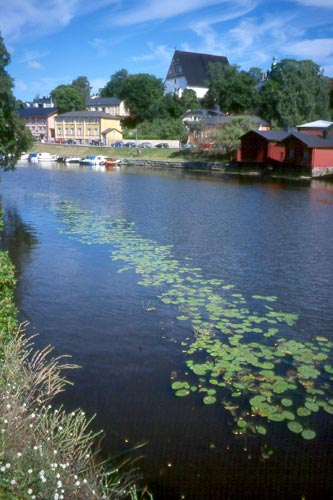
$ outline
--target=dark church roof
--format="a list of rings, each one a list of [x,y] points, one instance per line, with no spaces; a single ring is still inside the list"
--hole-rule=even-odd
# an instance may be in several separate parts
[[[197,87],[206,87],[209,74],[208,69],[209,63],[219,63],[225,65],[229,65],[227,57],[205,54],[181,51],[176,50],[169,68],[167,76],[167,79],[171,79],[183,76],[187,81],[187,85]]]

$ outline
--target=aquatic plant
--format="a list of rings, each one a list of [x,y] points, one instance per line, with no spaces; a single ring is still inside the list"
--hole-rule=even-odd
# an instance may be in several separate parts
[[[122,219],[113,219],[107,216],[97,216],[91,211],[81,209],[72,202],[61,202],[53,207],[62,226],[62,232],[84,244],[106,244],[110,246],[112,260],[124,263],[118,272],[133,270],[140,276],[139,285],[156,288],[156,297],[163,303],[174,307],[179,311],[178,320],[187,323],[193,334],[182,340],[181,345],[184,353],[186,366],[182,379],[173,382],[172,387],[177,397],[185,397],[197,393],[205,405],[222,404],[235,421],[234,433],[241,434],[250,432],[266,435],[270,423],[284,423],[287,429],[305,439],[313,439],[317,433],[309,427],[309,416],[319,410],[333,415],[333,396],[332,392],[333,368],[331,363],[333,343],[326,337],[318,336],[300,341],[295,336],[296,315],[273,307],[277,300],[276,296],[263,296],[256,293],[247,299],[231,285],[218,278],[206,279],[199,268],[181,264],[172,254],[172,245],[162,246],[153,241],[142,237],[136,232],[134,224]]]

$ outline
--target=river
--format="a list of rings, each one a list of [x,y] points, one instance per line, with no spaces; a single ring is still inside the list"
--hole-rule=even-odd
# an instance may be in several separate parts
[[[318,181],[299,183],[261,181],[179,171],[123,169],[112,171],[97,171],[90,168],[21,164],[15,171],[2,173],[0,191],[6,227],[2,239],[2,247],[8,249],[17,269],[18,283],[16,297],[21,319],[29,321],[28,331],[39,334],[34,341],[37,347],[52,343],[55,354],[69,354],[81,368],[67,374],[73,385],[57,400],[70,410],[79,406],[95,418],[95,428],[104,430],[103,451],[115,463],[129,457],[137,457],[143,479],[158,500],[291,500],[332,498],[333,380],[332,358],[333,342],[333,183]]]

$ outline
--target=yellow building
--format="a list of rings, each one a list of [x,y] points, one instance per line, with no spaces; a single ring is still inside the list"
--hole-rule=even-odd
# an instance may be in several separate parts
[[[104,112],[94,111],[74,111],[58,115],[55,119],[55,138],[56,142],[67,142],[74,141],[79,144],[91,144],[102,143],[105,145],[111,145],[115,142],[123,139],[121,123],[119,118]]]

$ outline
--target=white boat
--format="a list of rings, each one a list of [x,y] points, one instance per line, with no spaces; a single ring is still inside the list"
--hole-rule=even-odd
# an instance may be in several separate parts
[[[57,161],[58,157],[57,155],[53,155],[47,152],[39,152],[41,153],[37,153],[37,156],[38,162],[44,162],[44,161],[48,162],[53,161]]]
[[[68,157],[64,159],[64,161],[66,164],[71,163],[80,163],[82,159],[81,157]]]
[[[52,162],[57,161],[58,157],[57,155],[53,155],[47,152],[42,152],[38,153],[31,153],[28,158],[30,162],[36,163],[41,162]]]
[[[99,156],[89,155],[88,156],[80,160],[80,164],[93,165],[104,165],[105,163],[106,158],[105,156],[97,155]]]

